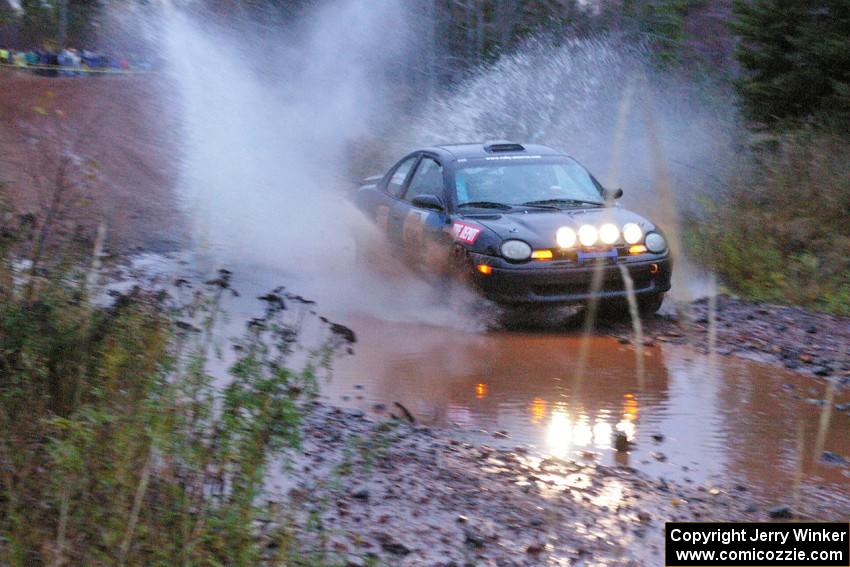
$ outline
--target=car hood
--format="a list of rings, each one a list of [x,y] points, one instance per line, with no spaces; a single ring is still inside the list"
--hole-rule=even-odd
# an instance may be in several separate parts
[[[491,230],[504,240],[509,239],[517,239],[524,240],[534,248],[548,248],[556,246],[555,236],[558,229],[565,226],[570,227],[577,231],[583,224],[590,224],[598,227],[607,222],[612,222],[620,228],[627,223],[637,223],[645,233],[655,229],[654,225],[642,216],[621,207],[616,206],[607,208],[581,209],[569,209],[561,211],[529,209],[525,212],[514,212],[506,214],[488,215],[464,215],[465,219],[473,220]]]

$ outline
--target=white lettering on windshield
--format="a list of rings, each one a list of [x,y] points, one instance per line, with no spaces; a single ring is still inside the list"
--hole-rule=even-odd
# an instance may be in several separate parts
[[[539,159],[543,156],[537,155],[529,156],[522,155],[518,156],[503,156],[487,157],[483,159],[490,161],[495,160],[520,160],[535,159]]]

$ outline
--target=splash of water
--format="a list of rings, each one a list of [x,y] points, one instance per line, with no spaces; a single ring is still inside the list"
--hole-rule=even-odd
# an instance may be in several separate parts
[[[388,70],[407,58],[412,44],[398,1],[345,0],[322,6],[291,26],[271,33],[256,22],[241,21],[222,29],[176,9],[166,10],[164,32],[165,55],[177,90],[171,103],[180,105],[185,139],[179,192],[192,223],[196,247],[210,266],[222,265],[268,278],[270,288],[283,281],[320,302],[325,310],[355,310],[373,315],[428,322],[456,320],[451,306],[436,304],[433,290],[396,263],[382,273],[367,272],[354,265],[356,241],[375,249],[381,237],[352,205],[349,155],[361,139],[375,136],[387,115],[393,115]],[[391,254],[379,254],[387,262]]]
[[[356,269],[351,262],[357,238],[373,241],[377,235],[346,198],[351,149],[362,139],[375,139],[402,116],[394,101],[388,67],[409,61],[414,44],[400,1],[346,0],[322,7],[278,34],[267,31],[252,38],[250,22],[239,25],[239,36],[173,9],[166,10],[163,32],[165,54],[177,89],[172,103],[180,105],[185,141],[180,193],[192,220],[196,244],[220,264],[270,267],[299,280],[303,292],[338,303],[358,303],[367,310],[402,311],[402,318],[434,315],[433,290],[395,265],[392,270],[402,282]],[[504,137],[548,143],[571,153],[599,172],[609,164],[612,140],[618,139],[617,162],[627,194],[627,204],[645,212],[654,210],[653,171],[640,112],[630,114],[624,126],[614,122],[623,93],[635,73],[651,73],[643,48],[625,45],[610,37],[553,43],[535,39],[512,55],[505,56],[446,95],[426,103],[422,114],[395,143],[387,143],[387,155],[397,159],[400,147],[452,140]],[[722,111],[683,95],[675,77],[652,83],[663,90],[656,109],[664,152],[671,163],[715,163],[728,145],[719,133],[728,121]],[[672,168],[677,199],[705,188],[690,166]]]
[[[282,38],[280,44],[230,37],[225,30],[204,27],[185,14],[172,9],[166,13],[165,48],[181,105],[185,140],[180,191],[191,214],[196,241],[226,260],[295,268],[301,273],[326,268],[334,262],[315,262],[315,258],[327,258],[353,240],[349,228],[353,211],[339,189],[344,186],[345,154],[348,144],[368,131],[371,115],[381,106],[381,93],[369,83],[369,68],[380,63],[380,51],[393,48],[387,41],[364,41],[392,16],[391,3],[380,4],[385,9],[366,10],[362,2],[351,1],[340,7],[341,14],[318,13],[293,46]],[[370,64],[353,65],[354,52]],[[353,24],[347,33],[341,24],[347,17]]]
[[[626,289],[629,313],[632,323],[634,336],[632,342],[635,351],[636,363],[636,371],[639,389],[643,394],[645,383],[644,352],[644,341],[642,325],[639,312],[639,308],[636,296],[634,292],[634,282],[624,264],[619,264],[618,266]]]

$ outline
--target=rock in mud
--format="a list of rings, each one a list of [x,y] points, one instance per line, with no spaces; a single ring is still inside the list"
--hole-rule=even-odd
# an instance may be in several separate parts
[[[534,516],[536,517],[532,517],[529,521],[529,524],[533,527],[538,527],[542,526],[545,522],[544,523],[544,519],[539,516]]]
[[[775,519],[788,519],[793,518],[793,513],[790,506],[784,505],[779,505],[768,510],[768,514],[770,518]]]
[[[846,465],[850,464],[850,461],[842,456],[832,452],[828,451],[824,451],[821,456],[820,460],[824,463],[832,465]]]
[[[468,545],[475,548],[479,548],[479,549],[484,547],[485,540],[483,535],[472,527],[465,527],[464,530],[464,542]]]
[[[376,533],[376,538],[380,544],[382,549],[387,552],[396,555],[408,555],[411,551],[408,547],[394,539],[393,537],[386,533]]]
[[[545,548],[545,544],[539,543],[531,543],[526,548],[526,553],[532,555],[537,555],[543,552]]]
[[[370,493],[368,489],[364,487],[359,487],[354,489],[351,493],[351,497],[357,500],[362,501],[368,501],[370,497]]]

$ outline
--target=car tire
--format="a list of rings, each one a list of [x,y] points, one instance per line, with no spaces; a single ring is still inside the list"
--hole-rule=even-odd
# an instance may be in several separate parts
[[[457,245],[452,248],[448,262],[449,266],[448,276],[457,284],[471,287],[474,280],[474,267],[472,262],[469,257],[468,252],[462,247]]]
[[[657,293],[653,294],[638,297],[638,309],[641,316],[644,317],[655,314],[660,308],[664,299],[664,293]]]
[[[620,299],[609,299],[607,300],[600,300],[597,306],[596,317],[605,321],[618,321],[625,320],[630,318],[628,301]]]

